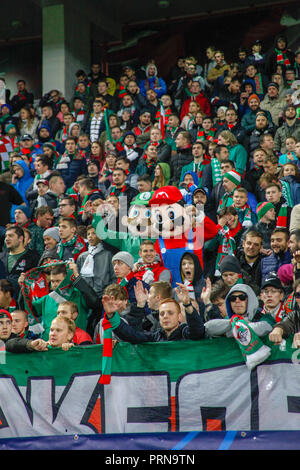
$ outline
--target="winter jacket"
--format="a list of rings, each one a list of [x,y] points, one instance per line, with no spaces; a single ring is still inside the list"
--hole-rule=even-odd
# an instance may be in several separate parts
[[[278,269],[284,264],[290,264],[292,258],[291,254],[289,250],[286,251],[279,254],[272,253],[271,255],[264,257],[261,261],[261,269],[262,283],[264,280],[270,272],[274,272],[277,273]]]
[[[269,111],[272,117],[272,120],[276,127],[277,126],[279,125],[279,118],[282,113],[286,103],[284,99],[278,97],[276,98],[271,98],[266,94],[264,98],[261,102],[260,104],[260,108],[264,111]]]
[[[282,329],[282,338],[286,338],[293,334],[298,333],[300,330],[300,311],[299,307],[297,303],[295,303],[294,310],[287,315],[281,322],[275,324],[273,329],[278,327]]]
[[[83,174],[87,175],[87,167],[85,159],[78,155],[69,155],[71,162],[67,163],[65,168],[61,168],[59,163],[56,168],[60,173],[64,181],[67,188],[71,188],[76,180],[78,176]]]
[[[31,185],[33,181],[33,177],[31,176],[29,168],[25,162],[24,160],[19,160],[13,164],[19,166],[23,169],[24,173],[24,174],[16,183],[11,185],[18,191],[18,192],[28,207],[29,203],[26,197],[26,192]],[[15,221],[14,214],[15,208],[16,210],[16,205],[12,205],[11,210],[11,221]]]
[[[38,252],[28,249],[26,249],[13,266],[10,272],[8,272],[8,258],[9,254],[7,250],[3,251],[0,255],[0,263],[4,270],[5,274],[5,278],[12,283],[15,290],[15,298],[17,298],[20,290],[20,287],[18,283],[18,280],[21,274],[37,266],[39,261],[40,256]]]
[[[159,98],[164,94],[167,92],[167,87],[165,82],[163,78],[159,77],[157,77],[157,69],[155,76],[153,76],[149,77],[148,72],[149,64],[146,69],[146,78],[139,83],[140,92],[141,92],[144,97],[146,97],[146,92],[149,88],[153,89],[156,93],[158,98]],[[153,66],[153,64],[150,65]]]
[[[236,145],[228,147],[229,153],[229,159],[234,162],[235,166],[235,170],[242,176],[246,170],[247,164],[248,155],[247,154],[247,150],[240,144],[236,144]]]
[[[110,284],[116,282],[116,278],[113,270],[112,259],[112,253],[101,246],[101,250],[94,256],[94,277],[85,277],[82,273],[81,275],[85,280],[93,289],[99,297],[102,297],[105,287]],[[87,251],[81,254],[80,254],[76,262],[79,274],[88,255]]]
[[[205,331],[203,322],[195,309],[194,308],[191,314],[186,313],[187,323],[181,323],[168,337],[165,332],[161,327],[154,332],[148,331],[146,332],[138,331],[130,326],[125,321],[121,319],[120,325],[114,329],[114,332],[121,340],[129,342],[132,344],[141,344],[147,342],[160,342],[167,341],[190,340],[199,340],[204,338]]]
[[[283,154],[287,152],[285,142],[287,138],[292,136],[296,138],[297,142],[300,140],[300,122],[297,118],[295,122],[292,126],[288,126],[286,122],[280,127],[277,129],[275,134],[274,141],[274,147],[275,151],[277,151]]]
[[[180,181],[181,173],[182,168],[190,163],[194,160],[190,147],[183,149],[177,149],[177,150],[176,154],[171,157],[170,165],[171,169],[171,175],[170,184],[173,185],[178,185]]]
[[[255,111],[250,110],[244,114],[241,120],[241,125],[248,135],[250,135],[255,128],[256,126],[256,115],[258,112],[262,112],[262,109],[259,108]],[[272,121],[272,117],[269,111],[264,111],[268,120],[269,124],[273,124]]]

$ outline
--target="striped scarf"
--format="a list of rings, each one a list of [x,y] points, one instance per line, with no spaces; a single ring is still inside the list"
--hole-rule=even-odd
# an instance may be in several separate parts
[[[259,72],[258,74],[256,74],[254,78],[256,91],[257,95],[262,95],[264,93],[262,80],[261,75]]]
[[[241,316],[237,315],[233,315],[230,321],[233,337],[234,337],[240,349],[242,355],[245,361],[248,370],[251,370],[259,364],[266,360],[271,354],[271,349],[263,343],[259,336],[255,332],[249,325],[247,321]],[[273,326],[273,321],[270,317],[269,322]]]
[[[207,132],[206,133],[202,127],[197,133],[197,139],[195,140],[206,141],[214,141],[214,138],[216,130],[215,128],[212,128]]]
[[[121,99],[126,95],[128,94],[127,89],[128,88],[121,85],[120,86],[119,91],[118,95],[119,93],[119,98]]]
[[[117,187],[113,184],[112,188],[110,192],[110,195],[115,194],[115,193],[117,189],[121,189],[120,193],[124,193],[127,187],[126,183],[121,187],[123,188],[115,188]]]
[[[205,159],[199,164],[193,163],[193,172],[195,172],[198,176],[198,187],[201,187],[202,182],[203,170],[206,165],[211,163],[211,159],[210,161],[209,157],[205,156]]]
[[[266,310],[265,307],[263,308],[261,313],[264,314],[268,314],[275,318],[276,323],[281,321],[282,319],[286,317],[287,314],[284,302],[281,302],[276,314],[273,311],[273,314],[269,311]]]
[[[78,123],[81,123],[84,119],[86,113],[84,109],[80,109],[72,112],[73,118],[74,116],[74,121]]]
[[[278,215],[277,219],[276,228],[287,228],[287,208],[289,207],[285,203],[281,205]]]
[[[144,153],[143,158],[145,163],[147,167],[147,169],[151,170],[152,171],[155,167],[157,163],[157,159],[156,158],[152,159],[151,159],[145,154]]]
[[[84,197],[82,201],[81,206],[79,211],[79,215],[82,215],[83,213],[85,204],[88,202],[89,196],[93,194],[94,193],[99,193],[99,190],[97,189],[95,189],[91,191],[85,196]]]
[[[120,321],[120,316],[117,311],[109,320],[107,317],[107,315],[105,311],[102,324],[103,332],[103,341],[102,364],[102,373],[98,383],[105,385],[110,384],[111,380],[112,355],[112,330],[116,328],[120,325],[121,319]]]
[[[294,205],[291,193],[291,189],[289,184],[287,181],[281,180],[280,181],[282,188],[282,194],[285,199],[288,206],[291,207]]]
[[[250,206],[246,203],[243,207],[239,208],[238,208],[233,205],[233,206],[236,210],[238,213],[239,219],[242,225],[246,227],[252,225],[252,221],[251,212]]]
[[[221,168],[219,160],[217,158],[213,158],[211,159],[212,177],[213,187],[222,180]]]
[[[76,261],[79,255],[85,251],[86,251],[86,249],[84,241],[81,236],[75,235],[70,241],[66,241],[62,240],[58,243],[57,249],[57,253],[60,260],[62,260],[63,259],[64,249],[70,247],[74,246],[74,247],[72,251],[72,255],[75,262]]]
[[[103,167],[102,176],[107,177],[112,175],[114,170],[114,168],[112,169],[107,167]]]
[[[236,243],[234,239],[230,234],[229,232],[229,228],[225,226],[219,229],[219,233],[222,237],[222,240],[218,247],[216,262],[216,274],[220,273],[219,268],[221,262],[225,256],[230,255],[234,255],[236,251]]]
[[[221,199],[219,203],[218,210],[217,208],[217,213],[219,213],[223,208],[228,207],[233,205],[233,201],[232,194],[234,193],[229,193],[225,192],[225,193]]]
[[[275,48],[275,51],[277,55],[276,59],[277,63],[278,64],[286,66],[286,67],[291,65],[289,60],[286,54],[287,50],[280,50]]]

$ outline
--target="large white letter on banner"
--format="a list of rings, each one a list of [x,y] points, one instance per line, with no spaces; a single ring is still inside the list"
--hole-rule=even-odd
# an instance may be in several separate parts
[[[251,400],[250,374],[244,365],[227,368],[200,372],[187,374],[180,378],[177,387],[177,409],[179,426],[177,431],[212,430],[250,430],[250,418]]]
[[[168,374],[160,373],[144,373],[146,374],[128,375],[112,375],[111,384],[104,387],[105,419],[105,433],[168,432],[170,424],[169,419],[171,414],[170,399],[170,379]]]
[[[290,364],[285,362],[283,363],[274,363],[271,365],[262,365],[257,368],[257,383],[259,391],[258,409],[259,419],[259,430],[266,430],[272,429],[283,430],[300,430],[300,364]]]
[[[1,378],[0,383],[0,419],[2,426],[0,424],[0,437],[10,437],[44,435],[91,433],[91,429],[88,426],[81,423],[82,419],[86,413],[89,401],[97,385],[99,378],[99,374],[85,374],[72,377],[65,387],[56,387],[53,379],[48,377],[42,378],[29,378],[27,388],[23,387],[19,389],[13,380],[9,378]]]

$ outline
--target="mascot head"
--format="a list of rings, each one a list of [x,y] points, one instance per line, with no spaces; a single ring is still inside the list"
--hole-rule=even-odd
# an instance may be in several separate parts
[[[185,206],[182,194],[176,186],[165,186],[156,190],[149,202],[151,209],[151,219],[152,229],[158,232],[159,236],[166,238],[182,238],[183,234],[192,227],[192,221],[189,212]]]
[[[149,206],[149,202],[153,195],[153,191],[151,192],[143,192],[138,194],[135,199],[131,202],[128,214],[125,220],[121,220],[128,225],[128,229],[132,236],[143,238],[149,238],[152,236],[151,229],[151,211]],[[156,238],[158,235],[156,233]]]

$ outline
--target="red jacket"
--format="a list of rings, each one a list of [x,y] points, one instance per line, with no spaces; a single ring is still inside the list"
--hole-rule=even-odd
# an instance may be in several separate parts
[[[181,110],[180,118],[182,120],[184,116],[188,114],[189,110],[189,105],[192,100],[198,102],[201,108],[206,115],[209,116],[211,115],[211,108],[209,100],[205,96],[202,91],[201,93],[194,97],[193,98],[191,97],[184,101]]]
[[[88,333],[78,327],[76,327],[75,335],[74,335],[73,339],[73,343],[76,345],[81,345],[82,343],[89,344],[93,344],[93,343],[92,339]]]

